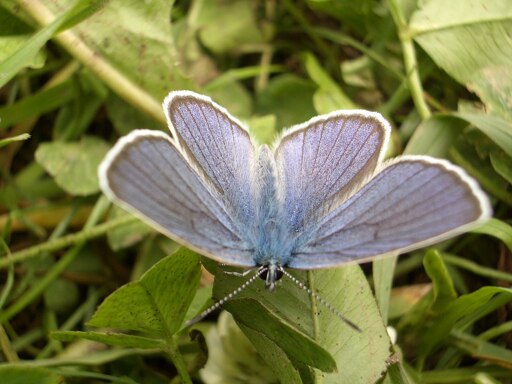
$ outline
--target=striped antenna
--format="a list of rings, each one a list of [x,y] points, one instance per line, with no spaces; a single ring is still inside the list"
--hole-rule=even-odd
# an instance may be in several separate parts
[[[190,326],[200,321],[205,317],[222,306],[225,303],[230,300],[244,290],[258,278],[261,274],[265,272],[261,267],[253,276],[236,289],[222,298],[222,299],[216,302],[211,306],[197,316],[192,319],[187,321],[185,324],[186,327]]]
[[[354,323],[341,314],[337,309],[320,296],[315,292],[309,288],[303,283],[297,279],[281,267],[281,272],[291,280],[299,287],[307,292],[311,296],[317,300],[335,315],[341,320],[349,326],[359,332],[363,331]]]
[[[225,303],[243,291],[259,277],[270,270],[267,266],[261,266],[253,276],[236,289],[222,298],[197,316],[185,323],[186,328],[200,321],[205,317],[219,308]],[[278,267],[278,270],[286,276],[300,288],[307,292],[311,296],[317,300],[342,321],[355,330],[359,332],[363,331],[354,323],[341,314],[338,310],[315,292],[309,288],[302,282],[297,279],[289,273],[283,267]]]

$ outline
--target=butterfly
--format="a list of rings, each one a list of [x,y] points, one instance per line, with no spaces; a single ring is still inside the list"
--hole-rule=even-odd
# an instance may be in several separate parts
[[[268,289],[273,290],[287,268],[312,269],[333,267],[350,262],[364,262],[385,254],[406,252],[438,242],[461,233],[485,221],[492,213],[488,199],[477,183],[460,168],[447,161],[426,156],[401,156],[384,162],[391,129],[387,121],[378,113],[361,110],[338,111],[317,117],[284,131],[271,147],[264,145],[257,146],[244,125],[208,97],[189,91],[174,91],[165,98],[163,106],[172,137],[163,132],[143,129],[133,131],[115,144],[99,167],[100,187],[111,200],[151,224],[162,233],[179,243],[221,263],[245,267],[258,267]]]

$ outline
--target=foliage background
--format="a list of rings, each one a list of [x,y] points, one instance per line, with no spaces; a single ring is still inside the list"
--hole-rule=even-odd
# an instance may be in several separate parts
[[[0,177],[1,281],[0,307],[1,383],[49,383],[72,382],[161,383],[173,381],[216,383],[320,383],[359,382],[414,383],[482,383],[511,382],[512,372],[510,301],[512,231],[509,214],[512,203],[512,7],[509,0],[402,0],[204,1],[0,0]],[[257,283],[224,308],[231,312],[209,318],[190,332],[183,324],[212,301],[242,284],[242,279],[217,271],[217,266],[169,241],[110,204],[100,194],[95,169],[116,138],[138,127],[167,130],[160,102],[170,90],[191,89],[208,95],[248,124],[260,142],[269,142],[280,129],[336,109],[364,108],[381,112],[394,126],[390,157],[402,153],[426,154],[452,160],[477,179],[493,200],[495,218],[479,229],[433,248],[377,261],[369,265],[295,274],[364,330],[356,333],[290,282],[283,281],[276,294],[269,295]],[[390,325],[397,333],[397,344],[392,344],[384,325]],[[216,277],[213,292],[211,275],[200,271],[200,261]]]

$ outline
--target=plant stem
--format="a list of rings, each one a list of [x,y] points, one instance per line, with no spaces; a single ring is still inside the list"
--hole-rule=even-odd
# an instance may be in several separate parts
[[[27,306],[35,299],[41,295],[50,283],[54,281],[70,264],[77,256],[86,242],[87,238],[82,237],[74,242],[75,246],[71,249],[36,283],[25,293],[20,297],[8,308],[4,311],[0,312],[0,324],[10,319]],[[97,202],[84,227],[84,232],[93,229],[93,227],[103,216],[106,210],[110,206],[108,201],[103,195]],[[12,258],[7,260],[12,262]]]
[[[130,80],[109,63],[95,51],[85,44],[77,35],[70,31],[64,31],[53,38],[73,56],[89,69],[113,90],[125,100],[154,119],[166,125],[166,121],[160,105],[151,95]],[[40,25],[45,26],[51,23],[56,17],[40,1],[34,0],[18,0],[18,5],[35,19]]]
[[[127,215],[104,223],[91,228],[84,227],[84,230],[38,245],[13,253],[10,258],[6,258],[0,259],[0,269],[14,263],[20,262],[30,258],[35,257],[44,252],[54,252],[63,248],[104,235],[106,233],[110,230],[133,222],[137,219],[131,215]]]
[[[397,1],[398,0],[387,0],[388,6],[397,28],[402,47],[405,67],[409,89],[418,113],[423,120],[430,118],[431,112],[426,102],[418,70],[418,65],[415,52],[414,43],[410,34],[409,31],[407,22]]]
[[[173,337],[169,336],[167,340],[167,346],[166,351],[170,357],[183,383],[188,384],[193,384],[189,374],[184,360],[177,346]]]

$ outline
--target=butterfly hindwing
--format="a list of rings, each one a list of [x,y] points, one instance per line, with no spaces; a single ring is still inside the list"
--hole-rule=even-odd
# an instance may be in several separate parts
[[[167,135],[161,132],[146,130],[136,130],[119,140],[102,164],[99,173],[102,189],[114,201],[155,226],[163,233],[175,240],[222,262],[246,266],[253,266],[252,253],[239,234],[230,216],[225,210],[223,204],[205,182],[189,164]]]
[[[303,269],[329,267],[352,261],[360,262],[392,252],[404,252],[435,243],[465,231],[488,217],[491,210],[487,199],[474,180],[467,176],[463,170],[445,161],[423,156],[404,156],[388,163],[365,185],[344,203],[321,219],[314,233],[294,253],[288,266]]]

